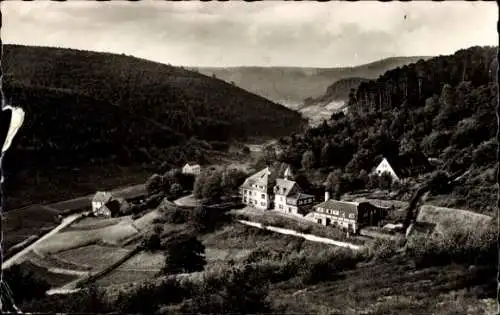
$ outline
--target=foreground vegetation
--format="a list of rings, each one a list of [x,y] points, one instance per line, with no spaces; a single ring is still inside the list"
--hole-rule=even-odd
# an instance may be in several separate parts
[[[162,314],[225,313],[230,312],[235,314],[280,312],[325,313],[327,309],[349,314],[365,311],[369,314],[432,312],[447,313],[464,311],[482,299],[494,298],[497,257],[496,228],[492,220],[485,229],[471,231],[457,229],[455,234],[440,236],[412,237],[406,245],[388,240],[378,240],[361,252],[311,243],[300,239],[242,226],[236,228],[228,220],[212,219],[190,224],[202,209],[194,210],[180,234],[161,229],[163,222],[182,209],[169,207],[163,209],[165,219],[156,220],[156,227],[143,244],[146,250],[165,252],[165,268],[159,273],[166,276],[111,296],[98,287],[91,287],[73,295],[43,297],[36,295],[23,299],[22,311],[99,312],[149,313]],[[254,248],[252,252],[237,259],[207,262],[205,250],[211,246],[227,249],[238,245],[243,249]],[[219,222],[223,224],[199,227],[202,222]],[[179,277],[174,275],[193,272],[193,276]],[[483,314],[478,308],[474,314]],[[20,296],[20,290],[13,295]]]

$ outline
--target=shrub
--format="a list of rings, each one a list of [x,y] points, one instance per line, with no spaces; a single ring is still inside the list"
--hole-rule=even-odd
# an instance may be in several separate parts
[[[196,237],[185,234],[177,236],[169,240],[165,246],[166,251],[165,254],[165,265],[161,272],[165,274],[201,271],[203,270],[206,263],[205,256],[205,247]]]
[[[484,230],[474,231],[465,230],[457,231],[449,235],[443,236],[439,235],[425,236],[414,236],[409,243],[407,247],[407,255],[413,259],[417,266],[421,267],[425,267],[437,265],[444,265],[454,263],[480,265],[496,265],[498,260],[497,241],[497,232],[493,220]]]
[[[396,252],[398,244],[396,241],[387,239],[378,239],[370,246],[369,250],[369,254],[368,254],[372,259],[377,260],[386,260],[394,256]]]
[[[163,212],[163,216],[164,220],[168,223],[177,224],[182,224],[187,222],[190,220],[191,212],[190,210],[185,209],[178,207],[174,207],[167,209]]]

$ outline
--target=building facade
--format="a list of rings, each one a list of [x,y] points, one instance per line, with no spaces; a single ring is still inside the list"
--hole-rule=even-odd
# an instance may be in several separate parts
[[[200,174],[201,172],[201,166],[198,164],[191,163],[187,163],[183,166],[182,171],[182,173],[185,174],[194,175],[196,176]]]
[[[387,209],[377,207],[368,202],[352,202],[329,199],[329,194],[325,193],[325,201],[313,207],[313,211],[306,216],[308,219],[320,224],[327,226],[333,226],[338,227],[351,233],[358,233],[359,229],[364,226],[376,225],[382,218],[386,216]]]

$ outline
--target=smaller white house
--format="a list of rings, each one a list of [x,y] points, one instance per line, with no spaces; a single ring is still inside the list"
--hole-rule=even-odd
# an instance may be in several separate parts
[[[191,163],[187,163],[183,166],[182,171],[183,174],[195,175],[195,176],[200,174],[201,172],[201,167],[199,164]]]
[[[393,181],[400,181],[400,177],[396,174],[396,172],[387,159],[388,158],[383,158],[383,159],[378,166],[377,166],[372,174],[376,174],[380,176],[385,173],[387,173],[392,177]]]
[[[92,203],[92,211],[95,216],[99,216],[102,215],[107,216],[111,216],[111,212],[110,209],[105,205],[110,202],[112,198],[112,194],[109,192],[98,191],[94,196],[91,203]]]
[[[413,176],[418,176],[432,171],[434,167],[429,162],[428,158],[422,153],[418,152],[408,153],[403,155],[384,157],[382,160],[372,173],[380,176],[384,173],[388,173],[392,177],[393,181],[403,182]]]

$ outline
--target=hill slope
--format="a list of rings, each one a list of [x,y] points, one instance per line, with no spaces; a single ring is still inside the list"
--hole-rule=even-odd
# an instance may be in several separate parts
[[[65,49],[11,45],[5,45],[2,64],[6,77],[6,83],[20,83],[30,86],[65,89],[69,92],[86,95],[120,107],[134,115],[139,115],[156,121],[186,135],[193,135],[201,137],[210,137],[219,139],[228,135],[242,136],[249,135],[273,135],[287,133],[300,123],[300,115],[285,108],[219,80],[183,69],[136,58],[120,55]],[[273,128],[268,127],[272,122]]]
[[[28,185],[26,181],[36,177],[37,182],[44,180],[38,176],[54,179],[55,167],[79,168],[85,177],[89,167],[98,167],[98,176],[114,176],[110,170],[114,166],[135,166],[154,163],[180,163],[184,160],[194,158],[191,153],[200,147],[194,142],[185,143],[187,139],[194,137],[205,140],[227,141],[249,137],[275,137],[296,131],[303,122],[300,114],[222,81],[183,69],[121,55],[55,48],[3,45],[2,69],[4,73],[4,91],[9,101],[24,108],[26,112],[25,122],[6,158],[6,167],[10,173],[11,192],[27,189],[36,184]],[[98,183],[85,184],[87,190],[93,190]]]
[[[276,102],[279,102],[290,108],[296,108],[303,103],[306,98],[315,98],[321,96],[332,83],[341,79],[353,77],[360,77],[369,79],[373,79],[390,69],[423,59],[427,59],[429,57],[394,57],[355,67],[331,68],[305,68],[283,67],[239,67],[217,68],[193,68],[202,73],[209,76],[214,76],[228,82],[232,82],[246,90]]]

